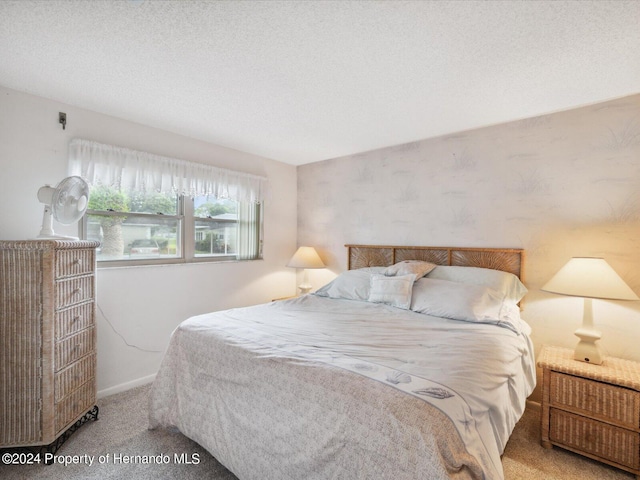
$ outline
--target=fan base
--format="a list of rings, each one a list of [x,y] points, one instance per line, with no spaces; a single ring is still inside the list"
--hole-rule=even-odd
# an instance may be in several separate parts
[[[78,241],[79,239],[80,238],[72,236],[56,235],[57,234],[49,235],[45,234],[41,234],[36,238],[40,239],[44,239],[63,240]]]

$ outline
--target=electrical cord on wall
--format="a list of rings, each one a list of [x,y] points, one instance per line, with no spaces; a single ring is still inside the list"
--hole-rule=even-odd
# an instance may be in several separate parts
[[[164,353],[160,350],[152,350],[143,348],[129,343],[122,334],[118,332],[110,321],[105,314],[100,305],[96,302],[97,308],[104,319],[109,325],[115,334],[118,335],[127,346],[138,350],[143,352],[154,353]]]

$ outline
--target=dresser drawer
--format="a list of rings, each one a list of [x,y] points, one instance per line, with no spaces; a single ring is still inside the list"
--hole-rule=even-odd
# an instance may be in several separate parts
[[[55,371],[57,372],[86,355],[95,351],[95,327],[92,327],[60,341],[55,344]]]
[[[55,337],[56,341],[94,325],[94,303],[90,302],[63,310],[60,310],[55,313]]]
[[[58,278],[90,274],[94,271],[95,255],[95,249],[73,249],[69,250],[58,250],[56,254],[55,269],[55,277]]]
[[[600,382],[551,371],[550,376],[550,406],[558,406],[599,419],[634,429],[640,429],[640,392]]]
[[[93,353],[82,358],[56,374],[55,383],[55,396],[54,401],[57,403],[72,392],[85,383],[95,378],[96,353]]]
[[[560,410],[551,408],[549,437],[552,442],[611,461],[636,470],[640,467],[640,433],[628,430]]]
[[[78,277],[73,277],[68,279],[58,280],[55,285],[56,291],[56,309],[61,309],[90,300],[94,298],[94,277],[91,275],[88,276]]]
[[[55,404],[56,415],[55,430],[57,434],[68,426],[79,417],[91,409],[95,401],[96,391],[95,380],[92,379],[63,399],[62,401]]]

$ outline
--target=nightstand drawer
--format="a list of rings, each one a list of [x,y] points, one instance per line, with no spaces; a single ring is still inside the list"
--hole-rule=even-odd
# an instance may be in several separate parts
[[[640,392],[600,382],[551,371],[550,376],[550,405],[567,408],[579,413],[629,428],[640,429]]]
[[[611,425],[552,408],[550,412],[550,424],[549,437],[552,442],[561,445],[605,459],[636,470],[640,468],[640,434]]]

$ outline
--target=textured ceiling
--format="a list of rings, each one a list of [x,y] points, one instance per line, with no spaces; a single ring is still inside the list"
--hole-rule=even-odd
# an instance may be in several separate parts
[[[575,107],[640,92],[640,1],[302,1],[56,1],[0,0],[0,85],[288,163],[301,164]]]

